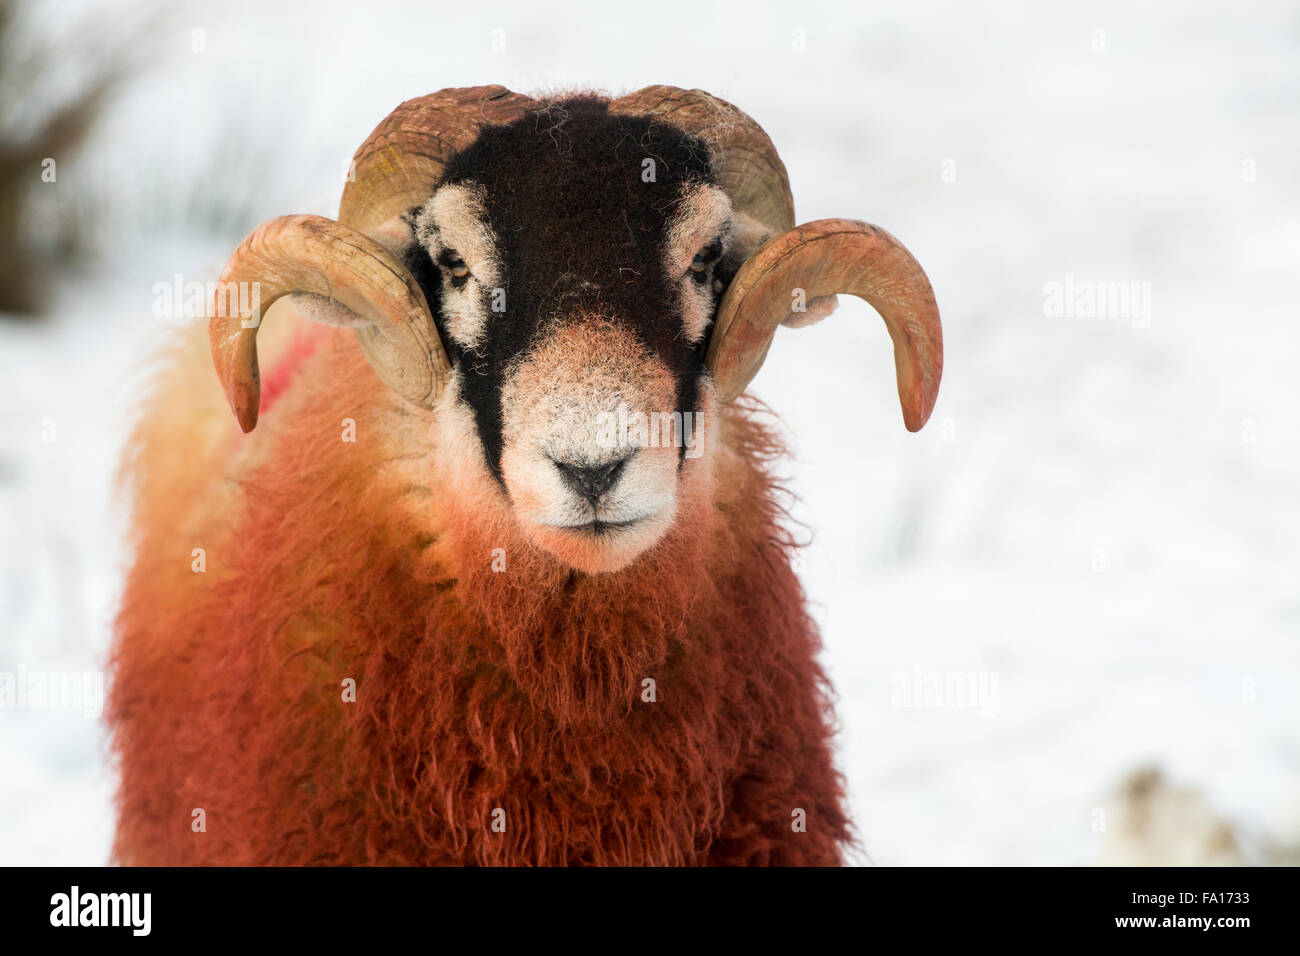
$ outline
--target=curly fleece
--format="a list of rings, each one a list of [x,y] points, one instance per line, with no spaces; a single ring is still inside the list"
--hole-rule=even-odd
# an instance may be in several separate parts
[[[129,469],[135,496],[135,555],[117,625],[109,716],[121,773],[115,858],[127,864],[835,864],[850,838],[840,779],[832,767],[830,694],[815,658],[820,643],[789,560],[796,544],[779,523],[782,494],[768,471],[782,450],[752,404],[713,409],[718,423],[709,468],[684,489],[680,517],[663,540],[621,573],[587,576],[571,571],[523,539],[491,485],[471,488],[455,477],[428,417],[398,405],[375,377],[351,334],[317,327],[287,350],[299,367],[255,436],[239,437],[215,387],[196,388],[205,357],[196,338],[162,377],[136,433]],[[356,442],[339,440],[344,418],[354,421]],[[196,573],[190,556],[200,546],[207,566]]]

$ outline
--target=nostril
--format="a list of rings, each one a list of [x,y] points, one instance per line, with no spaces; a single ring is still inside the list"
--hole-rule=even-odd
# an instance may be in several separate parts
[[[582,464],[554,460],[556,466],[565,482],[578,493],[590,500],[595,501],[617,482],[628,460],[633,456],[629,455],[621,459],[599,465]]]

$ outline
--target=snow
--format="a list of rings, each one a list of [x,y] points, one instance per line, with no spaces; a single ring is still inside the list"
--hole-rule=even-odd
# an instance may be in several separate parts
[[[1027,3],[747,4],[743,15],[691,2],[627,8],[567,3],[565,15],[526,3],[459,6],[242,3],[174,11],[143,41],[149,69],[109,107],[86,155],[60,163],[57,198],[106,210],[95,266],[60,281],[54,319],[39,325],[0,324],[0,670],[86,671],[102,664],[125,555],[112,475],[149,344],[167,321],[152,316],[154,283],[211,276],[248,227],[283,211],[333,212],[345,158],[398,100],[445,86],[500,82],[520,90],[592,86],[621,91],[656,82],[703,87],[736,103],[763,122],[788,163],[800,220],[841,214],[880,223],[908,244],[931,275],[944,317],[947,361],[932,424],[915,436],[903,431],[884,324],[855,299],[819,328],[783,332],[754,388],[784,419],[794,455],[786,469],[812,540],[799,565],[826,642],[825,661],[839,694],[840,760],[868,857],[878,864],[1094,863],[1105,857],[1097,812],[1135,767],[1156,763],[1247,833],[1294,844],[1300,837],[1300,376],[1296,376],[1300,182],[1293,175],[1300,101],[1300,16],[1281,0],[1239,3],[1226,20],[1220,6],[1099,2],[1076,14]],[[113,784],[99,723],[76,708],[0,710],[0,863],[103,863],[111,844]],[[1049,284],[1134,283],[1151,308],[1089,316],[1049,314]],[[63,4],[61,22],[100,4]]]

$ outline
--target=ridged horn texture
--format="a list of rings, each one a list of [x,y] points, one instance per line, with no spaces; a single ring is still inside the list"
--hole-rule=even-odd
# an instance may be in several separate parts
[[[823,219],[796,228],[788,174],[770,138],[754,120],[731,104],[701,91],[653,85],[613,101],[613,111],[652,115],[700,137],[707,144],[718,180],[736,211],[762,226],[755,248],[742,248],[747,257],[720,304],[706,359],[720,400],[728,403],[742,393],[763,363],[777,326],[790,314],[795,288],[805,290],[805,300],[844,293],[861,296],[882,314],[894,343],[899,393],[906,425],[912,432],[922,427],[933,409],[942,372],[942,331],[932,289],[920,265],[898,241],[882,229],[853,220]]]
[[[730,402],[744,390],[763,363],[778,325],[790,314],[797,290],[803,290],[803,300],[844,293],[861,297],[880,313],[893,340],[899,397],[907,430],[917,431],[925,424],[936,402],[943,362],[942,333],[938,310],[930,283],[918,262],[900,242],[881,228],[852,219],[824,219],[805,224],[768,240],[738,271],[720,304],[706,359],[720,401]]]
[[[285,216],[262,224],[244,240],[226,265],[208,322],[214,364],[241,427],[246,433],[255,427],[261,400],[256,341],[261,315],[280,296],[303,294],[323,296],[345,308],[325,311],[333,320],[354,326],[360,343],[381,379],[406,399],[425,408],[434,406],[451,373],[450,363],[422,291],[401,262],[374,238],[431,195],[451,157],[472,143],[482,125],[510,123],[536,103],[499,85],[445,90],[404,102],[379,124],[355,154],[337,222],[320,216]],[[225,307],[228,282],[258,283],[260,312],[250,318]]]

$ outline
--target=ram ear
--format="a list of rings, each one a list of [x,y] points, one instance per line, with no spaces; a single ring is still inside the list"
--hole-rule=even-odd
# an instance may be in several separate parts
[[[415,245],[417,241],[414,225],[414,216],[418,212],[418,208],[408,213],[391,218],[376,226],[363,230],[364,233],[388,250],[399,260],[404,259],[411,246]]]
[[[811,298],[802,303],[796,302],[791,311],[781,322],[782,326],[789,328],[803,328],[816,324],[831,315],[837,307],[838,299],[836,295],[823,295]]]
[[[288,298],[295,311],[302,317],[326,326],[360,328],[372,325],[373,321],[369,318],[361,315],[342,303],[325,295],[308,292],[291,293]]]
[[[336,300],[324,295],[309,293],[298,293],[290,296],[293,307],[304,317],[326,326],[361,328],[374,325],[373,319],[369,316],[359,314]],[[390,253],[397,262],[404,263],[418,242],[413,225],[416,209],[407,214],[393,218],[363,231],[364,235],[373,240]]]

